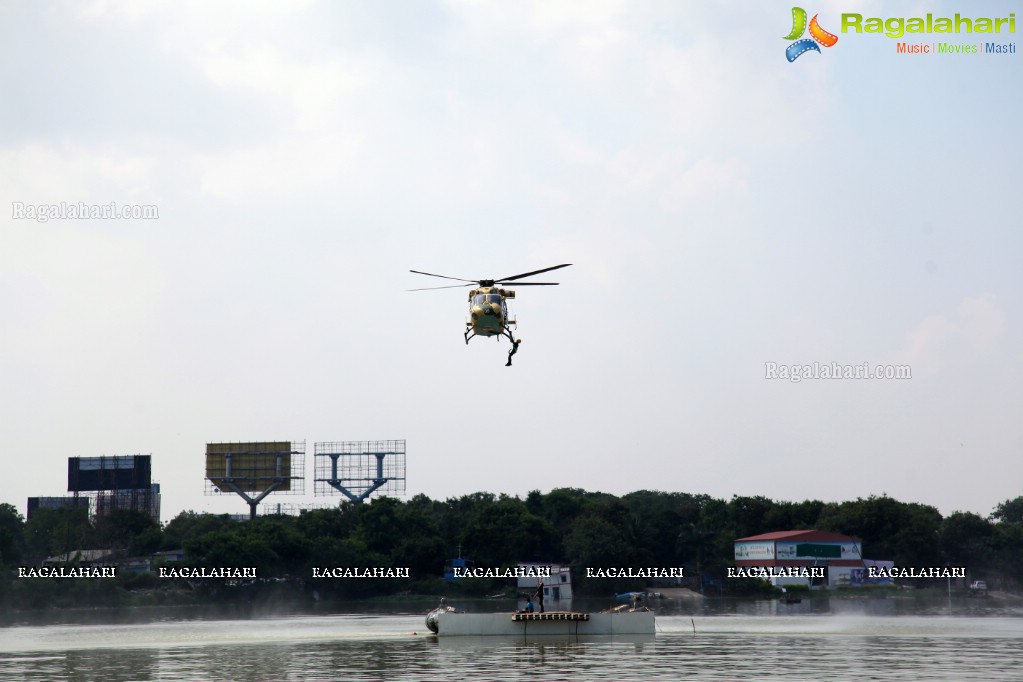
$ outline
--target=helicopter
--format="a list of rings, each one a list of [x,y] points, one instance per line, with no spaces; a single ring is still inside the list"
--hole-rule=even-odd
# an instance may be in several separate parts
[[[412,270],[412,273],[465,282],[461,284],[413,289],[407,291],[419,291],[474,286],[478,287],[469,291],[470,314],[471,320],[466,322],[466,329],[464,334],[466,345],[474,336],[495,337],[506,336],[513,345],[509,351],[506,366],[512,366],[512,358],[516,353],[521,340],[515,338],[509,327],[518,325],[508,314],[507,299],[515,298],[515,292],[501,287],[502,285],[535,275],[569,266],[570,264],[561,264],[537,270],[503,278],[471,280]],[[550,286],[560,284],[556,282],[516,282],[515,286]]]

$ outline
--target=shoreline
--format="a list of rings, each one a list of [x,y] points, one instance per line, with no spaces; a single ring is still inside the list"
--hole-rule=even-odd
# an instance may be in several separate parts
[[[7,609],[0,618],[0,628],[67,625],[139,625],[167,621],[255,620],[284,617],[352,615],[382,616],[426,614],[436,603],[439,596],[432,594],[402,594],[330,601],[310,601],[280,597],[263,600],[182,603],[178,604],[125,604],[98,606],[49,607],[34,609]],[[703,595],[687,588],[660,588],[650,593],[662,596],[646,600],[646,604],[656,611],[676,615],[708,617],[734,615],[746,604],[779,604],[785,610],[776,615],[802,615],[776,597],[761,595]],[[856,594],[837,590],[802,591],[799,597],[819,615],[828,615],[819,606],[861,603],[882,606],[896,602],[922,609],[921,616],[944,616],[943,610],[949,602],[947,593],[933,588],[915,589],[893,589]],[[979,613],[1023,606],[1023,596],[998,591],[982,599],[971,598],[964,593],[952,593],[952,604],[960,610]],[[493,599],[465,596],[448,597],[479,611],[501,611],[516,610],[519,599],[512,597]],[[594,611],[615,604],[609,597],[583,596],[575,598],[573,609]]]

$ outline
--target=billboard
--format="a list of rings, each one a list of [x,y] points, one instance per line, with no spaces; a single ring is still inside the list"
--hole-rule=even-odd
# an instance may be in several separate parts
[[[858,560],[862,558],[859,543],[823,542],[812,543],[780,542],[777,545],[777,558],[791,560],[829,559]]]
[[[26,518],[30,519],[37,509],[56,509],[83,508],[88,511],[90,504],[90,499],[87,497],[29,497],[27,500],[27,511]]]
[[[775,558],[773,542],[739,542],[734,544],[734,560],[772,560]]]
[[[218,487],[229,489],[237,488],[243,491],[262,492],[275,483],[274,491],[291,491],[292,465],[292,443],[288,441],[270,442],[226,443],[208,443],[206,449],[206,478]]]
[[[68,457],[68,492],[125,490],[149,488],[151,484],[151,455],[131,455],[127,456]]]
[[[889,573],[894,567],[894,561],[887,561],[863,560],[864,567],[851,569],[850,573],[849,584],[854,585],[889,585],[893,583],[892,579],[888,576],[882,577],[870,577],[870,568],[883,569]]]

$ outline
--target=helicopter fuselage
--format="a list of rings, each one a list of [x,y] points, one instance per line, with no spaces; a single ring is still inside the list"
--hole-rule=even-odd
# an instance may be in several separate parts
[[[509,321],[506,299],[515,297],[515,292],[495,287],[480,287],[469,292],[470,314],[470,320],[467,324],[477,336],[497,336],[502,335]]]
[[[478,285],[469,292],[470,318],[466,323],[464,337],[466,345],[474,336],[496,337],[506,336],[511,343],[506,366],[511,366],[513,357],[517,351],[522,339],[516,339],[509,327],[516,326],[516,320],[509,318],[506,300],[516,297],[514,291],[499,287],[512,281],[527,286],[556,286],[558,282],[516,282],[525,278],[566,267],[571,264],[561,264],[503,278],[471,280],[415,270],[410,270],[412,273],[462,282],[461,284],[413,289],[409,291],[420,291],[428,289],[442,289]]]

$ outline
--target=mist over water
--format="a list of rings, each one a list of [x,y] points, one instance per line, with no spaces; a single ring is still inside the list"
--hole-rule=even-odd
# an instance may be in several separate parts
[[[168,620],[139,624],[13,626],[0,629],[0,679],[39,682],[58,680],[137,682],[149,680],[267,682],[271,681],[440,680],[449,678],[519,680],[733,680],[737,679],[856,680],[1011,680],[1023,666],[1023,612],[1001,605],[953,604],[952,614],[932,615],[930,605],[884,605],[898,600],[866,600],[834,606],[837,600],[786,605],[771,601],[669,601],[659,607],[656,636],[615,638],[437,638],[426,635],[422,615],[415,604],[394,608],[388,615],[378,604],[355,607],[374,612],[225,620]],[[510,604],[490,603],[493,610],[508,610]]]

